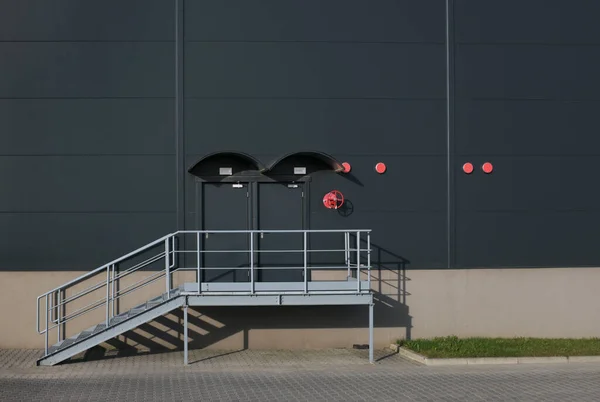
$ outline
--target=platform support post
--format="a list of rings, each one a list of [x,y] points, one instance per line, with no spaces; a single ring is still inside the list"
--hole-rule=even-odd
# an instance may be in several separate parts
[[[188,306],[187,304],[183,306],[184,324],[184,365],[188,365]]]
[[[370,363],[374,363],[374,351],[373,347],[374,337],[374,304],[371,302],[369,305],[369,361]]]

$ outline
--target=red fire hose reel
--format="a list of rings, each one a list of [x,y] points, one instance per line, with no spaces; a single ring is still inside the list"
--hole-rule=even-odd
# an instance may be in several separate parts
[[[323,198],[323,203],[326,208],[331,209],[339,209],[344,203],[344,198],[343,194],[339,191],[337,190],[333,190],[326,194]]]

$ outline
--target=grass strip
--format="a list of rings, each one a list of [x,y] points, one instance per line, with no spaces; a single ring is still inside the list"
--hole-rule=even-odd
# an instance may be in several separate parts
[[[554,339],[550,338],[468,338],[460,339],[455,336],[427,339],[405,340],[397,341],[399,345],[430,358],[464,358],[487,357],[539,357],[562,356],[600,356],[600,338],[571,339],[563,338]]]

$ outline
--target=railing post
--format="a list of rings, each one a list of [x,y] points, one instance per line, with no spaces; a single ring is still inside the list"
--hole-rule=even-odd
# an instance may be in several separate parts
[[[48,299],[48,294],[46,294],[45,299],[45,347],[45,355],[48,355],[48,314],[49,310]]]
[[[350,256],[350,233],[348,232],[344,232],[345,250],[345,262],[347,266],[347,278],[351,277]]]
[[[175,246],[176,236],[174,235],[175,236],[171,236],[171,245],[170,249],[171,257],[171,261],[170,268],[174,268],[176,264],[176,257]]]
[[[308,261],[307,258],[307,233],[305,230],[303,233],[303,246],[304,266],[304,293],[308,293],[308,287],[307,268]]]
[[[54,292],[52,292],[50,297],[49,300],[49,305],[48,307],[50,312],[49,313],[49,320],[52,322],[50,323],[55,323],[55,310],[53,304],[54,306]]]
[[[170,273],[169,252],[169,238],[165,239],[165,274],[166,284],[165,282],[166,289],[167,299],[170,299],[170,292],[171,288],[170,283]]]
[[[57,292],[56,314],[57,330],[57,342],[61,342],[61,320],[60,316],[61,302],[61,292],[60,288]]]
[[[39,334],[40,332],[40,326],[39,319],[40,321],[39,311],[40,307],[39,305],[40,301],[40,297],[37,298],[36,309],[36,329]]]
[[[112,311],[112,316],[114,319],[115,315],[115,264],[112,264],[112,269],[111,267],[112,272],[111,277],[112,275],[112,288],[111,293],[112,293],[111,297]]]
[[[370,236],[370,232],[367,232],[367,258],[368,282],[368,286],[369,292],[371,289],[371,247]]]
[[[202,292],[201,291],[201,261],[200,244],[201,240],[200,239],[200,232],[197,232],[197,273],[198,293]]]
[[[106,269],[107,274],[106,293],[106,326],[108,329],[110,321],[109,317],[110,305],[109,300],[110,302],[110,266],[107,266]]]
[[[359,293],[361,289],[360,284],[360,231],[356,231],[356,245],[357,246],[356,253],[357,275],[357,290]]]
[[[56,324],[57,320],[56,307],[57,299],[56,292],[51,292],[51,295],[49,299],[50,304],[49,308],[50,312],[49,317],[52,324]]]
[[[250,230],[250,275],[251,293],[255,293],[254,274],[254,232]]]

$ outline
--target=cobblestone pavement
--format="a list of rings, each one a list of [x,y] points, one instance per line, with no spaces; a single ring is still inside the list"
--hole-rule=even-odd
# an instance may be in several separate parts
[[[39,351],[0,350],[0,401],[129,401],[270,401],[529,401],[600,401],[600,364],[594,363],[540,365],[536,364],[481,366],[449,366],[441,367],[421,366],[386,350],[377,351],[378,362],[374,365],[368,364],[366,350],[276,351],[190,351],[190,366],[182,366],[182,352],[173,352],[122,357],[112,356],[97,360],[80,360],[52,367],[35,367],[34,363]]]

